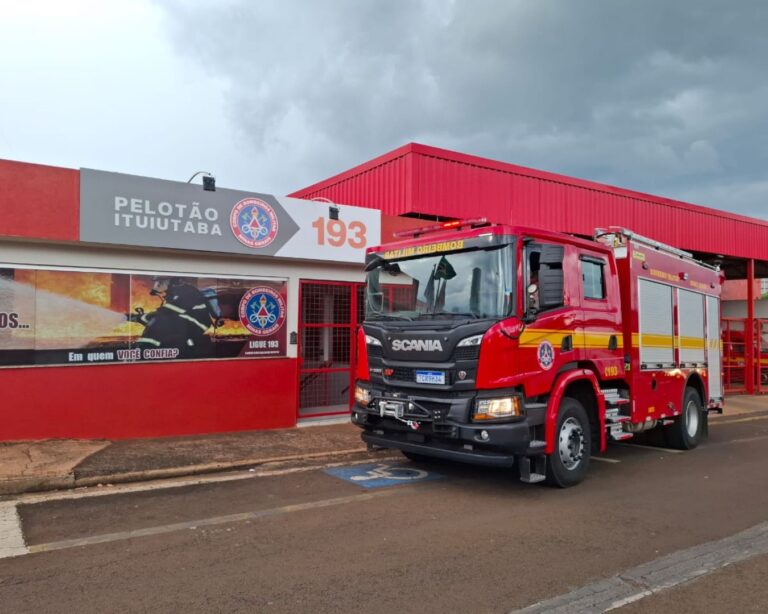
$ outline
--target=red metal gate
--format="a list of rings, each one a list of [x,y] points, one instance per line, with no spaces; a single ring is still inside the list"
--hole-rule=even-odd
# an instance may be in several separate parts
[[[748,318],[722,318],[723,366],[723,377],[725,393],[752,393],[748,388],[748,372],[749,366],[748,356],[751,351],[754,358],[752,362],[754,391],[758,393],[768,393],[768,319],[754,319],[754,329],[751,335],[748,330]]]
[[[299,356],[299,399],[298,418],[305,418],[348,413],[353,399],[354,373],[356,358],[355,334],[358,325],[362,320],[364,284],[344,282],[300,281]]]
[[[756,335],[756,356],[755,361],[756,375],[755,379],[757,392],[763,394],[768,393],[768,320],[764,319],[755,319]]]
[[[747,320],[742,318],[722,318],[721,323],[723,350],[723,384],[725,393],[742,393],[746,391],[746,371],[745,330]]]

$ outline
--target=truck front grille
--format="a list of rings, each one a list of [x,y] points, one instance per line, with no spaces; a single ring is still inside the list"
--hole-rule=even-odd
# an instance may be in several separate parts
[[[415,381],[415,369],[407,367],[395,367],[392,374],[389,377],[393,379],[412,382]]]
[[[450,385],[466,380],[474,380],[476,373],[476,369],[468,369],[464,370],[445,370],[445,384]],[[403,367],[402,366],[392,368],[392,373],[385,376],[391,381],[394,380],[406,382],[415,382],[417,369],[409,367]],[[464,377],[460,378],[457,371],[463,371]],[[385,374],[388,372],[385,368]]]
[[[466,347],[459,347],[455,349],[454,356],[454,360],[458,361],[461,360],[476,360],[479,358],[480,346],[470,346]]]

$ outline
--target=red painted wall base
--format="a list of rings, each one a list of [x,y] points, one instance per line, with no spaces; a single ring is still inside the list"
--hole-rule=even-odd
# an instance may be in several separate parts
[[[0,441],[55,438],[120,439],[293,427],[296,423],[297,360],[293,359],[267,359],[64,367],[46,367],[0,370]]]

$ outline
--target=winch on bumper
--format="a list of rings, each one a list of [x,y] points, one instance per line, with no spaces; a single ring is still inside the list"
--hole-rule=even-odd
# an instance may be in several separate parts
[[[483,391],[458,396],[446,397],[421,396],[406,392],[379,391],[358,386],[356,390],[356,402],[352,411],[352,422],[363,429],[362,438],[368,445],[398,449],[410,453],[477,464],[499,466],[512,466],[517,458],[541,454],[544,450],[544,420],[546,404],[527,402],[518,391],[506,390]],[[479,412],[493,403],[499,404],[500,400],[515,407],[515,415],[502,418],[494,418]]]

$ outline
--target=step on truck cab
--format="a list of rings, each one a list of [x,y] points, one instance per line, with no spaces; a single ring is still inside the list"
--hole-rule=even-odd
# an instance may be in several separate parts
[[[432,457],[494,466],[518,466],[521,480],[567,487],[583,480],[592,456],[605,451],[608,440],[621,441],[653,428],[662,430],[667,445],[687,450],[698,445],[706,435],[708,411],[722,411],[721,355],[719,297],[723,278],[717,268],[695,260],[688,253],[616,227],[596,231],[594,240],[528,228],[486,224],[484,219],[434,225],[413,231],[406,240],[367,250],[366,318],[358,333],[358,363],[352,421],[362,429],[362,438],[369,446],[399,449],[410,459],[420,461]]]

